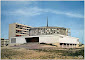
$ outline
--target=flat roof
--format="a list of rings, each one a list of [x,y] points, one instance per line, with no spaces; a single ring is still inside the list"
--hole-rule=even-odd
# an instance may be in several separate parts
[[[31,27],[34,28],[58,28],[69,29],[69,28],[60,27],[48,26],[50,27],[45,26],[43,27]]]
[[[48,36],[56,36],[63,37],[67,37],[79,39],[80,38],[68,36],[59,34],[52,34],[50,35],[41,35],[29,36],[30,35],[24,36],[19,36],[22,37],[26,37],[24,38],[30,37],[28,38],[35,37],[40,37],[45,36],[43,37]],[[16,38],[18,38],[17,36]]]
[[[22,26],[33,27],[31,26],[30,26],[22,24],[16,23],[11,23],[13,24],[24,25]]]
[[[11,24],[16,24],[26,26],[33,28],[60,28],[67,29],[71,29],[69,28],[60,27],[54,26],[47,26],[49,27],[45,26],[39,27],[34,27],[22,24],[17,23],[13,23]]]

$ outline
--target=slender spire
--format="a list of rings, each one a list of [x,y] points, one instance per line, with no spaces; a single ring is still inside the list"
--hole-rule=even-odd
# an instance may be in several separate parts
[[[48,16],[47,18],[47,28],[48,26]]]

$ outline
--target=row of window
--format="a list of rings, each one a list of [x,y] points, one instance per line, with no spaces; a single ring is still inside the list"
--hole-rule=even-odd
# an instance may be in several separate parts
[[[62,28],[36,28],[36,29],[34,29],[34,30],[67,30]],[[32,30],[33,30],[33,29]]]
[[[47,33],[51,34],[55,33],[59,34],[59,32],[54,32],[56,31],[50,32],[42,32],[38,31],[40,32],[35,31],[31,31],[33,34],[33,32],[36,33]]]
[[[23,31],[20,30],[16,30],[16,33],[22,33]],[[24,31],[24,32],[28,32],[29,31]]]
[[[16,25],[16,28],[21,28],[22,29],[23,27],[27,28],[31,28],[29,27],[20,25]]]
[[[21,36],[23,35],[16,35],[16,37]]]
[[[70,44],[64,43],[60,43],[60,45],[77,45],[75,44]]]
[[[55,32],[54,33],[60,32],[58,31],[60,30],[39,30],[35,29],[37,30],[31,30],[29,31],[41,32],[53,32],[51,33]],[[61,32],[66,32],[64,31],[60,31]]]

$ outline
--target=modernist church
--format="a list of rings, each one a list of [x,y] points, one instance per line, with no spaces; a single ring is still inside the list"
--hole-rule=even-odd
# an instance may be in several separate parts
[[[41,35],[50,35],[55,34],[68,35],[66,36],[70,35],[70,30],[69,32],[70,29],[62,27],[54,27],[48,26],[48,17],[47,19],[47,26],[43,27],[33,27],[29,29],[29,34],[30,36]]]
[[[9,25],[9,36],[10,44],[21,44],[25,43],[34,42],[44,43],[53,44],[59,47],[67,47],[70,48],[68,47],[74,48],[72,47],[77,47],[79,43],[79,38],[73,37],[70,36],[70,30],[69,32],[70,29],[62,27],[53,27],[48,25],[48,17],[47,19],[47,26],[43,27],[34,27],[21,24],[15,23]]]

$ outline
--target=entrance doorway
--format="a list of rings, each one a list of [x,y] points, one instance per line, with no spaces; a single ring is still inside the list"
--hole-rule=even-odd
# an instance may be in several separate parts
[[[39,42],[39,37],[33,37],[31,38],[25,38],[26,42],[26,43],[33,42]]]

